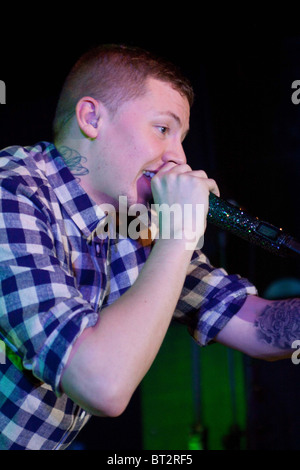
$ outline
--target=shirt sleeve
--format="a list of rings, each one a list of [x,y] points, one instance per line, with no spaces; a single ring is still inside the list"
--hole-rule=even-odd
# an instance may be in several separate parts
[[[16,183],[12,178],[7,178],[0,189],[0,321],[0,333],[9,348],[20,357],[24,368],[31,371],[35,377],[51,386],[58,397],[61,393],[59,385],[63,371],[74,343],[83,330],[97,322],[98,316],[89,303],[85,301],[76,287],[76,283],[71,270],[56,256],[57,240],[53,235],[49,221],[35,192],[29,188]]]
[[[211,342],[214,338],[233,316],[237,313],[244,303],[248,295],[257,295],[257,291],[255,287],[251,282],[237,274],[230,275],[222,268],[214,268],[210,263],[208,259],[201,251],[196,251],[192,258],[182,292],[177,305],[173,318],[178,321],[188,326],[189,331],[192,336],[200,346],[204,346]]]

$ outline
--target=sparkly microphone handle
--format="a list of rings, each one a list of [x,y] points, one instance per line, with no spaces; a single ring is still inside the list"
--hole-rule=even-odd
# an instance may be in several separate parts
[[[266,250],[274,254],[284,257],[297,254],[300,255],[300,243],[287,234],[283,232],[281,228],[277,228],[269,223],[260,220],[256,217],[251,216],[239,208],[210,193],[209,202],[209,210],[207,220],[211,223],[240,237],[253,244],[257,245]]]

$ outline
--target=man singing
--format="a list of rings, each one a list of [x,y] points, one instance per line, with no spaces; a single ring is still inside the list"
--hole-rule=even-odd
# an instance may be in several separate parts
[[[186,325],[190,333],[201,346],[216,341],[258,358],[273,360],[292,356],[292,341],[300,338],[299,300],[268,301],[258,297],[255,287],[247,280],[212,266],[197,245],[205,230],[209,192],[219,195],[217,184],[200,169],[194,170],[188,165],[182,143],[188,131],[193,92],[189,83],[174,66],[140,49],[112,45],[96,47],[80,58],[65,81],[56,110],[53,143],[42,142],[30,147],[9,147],[0,152],[1,209],[0,252],[1,289],[0,338],[5,343],[6,359],[0,366],[0,449],[65,449],[92,415],[113,417],[121,414],[158,353],[172,318]],[[175,204],[183,210],[186,204],[192,209],[182,223],[172,223],[169,237],[158,236],[153,240],[121,236],[118,230],[104,232],[100,229],[109,217],[104,207],[114,207],[117,214],[121,195],[130,207],[140,204],[147,206],[151,200],[160,207],[159,226],[160,233],[169,222],[168,208]],[[204,207],[204,221],[195,233],[195,214],[197,203]]]

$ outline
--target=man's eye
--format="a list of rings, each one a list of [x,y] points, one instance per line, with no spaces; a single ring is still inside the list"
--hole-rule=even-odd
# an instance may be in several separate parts
[[[168,128],[165,126],[158,126],[158,129],[161,134],[166,134],[168,132]]]

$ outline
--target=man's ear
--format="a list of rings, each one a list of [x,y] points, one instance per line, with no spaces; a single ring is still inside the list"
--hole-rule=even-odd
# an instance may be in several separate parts
[[[79,100],[76,106],[76,115],[78,124],[81,130],[87,138],[95,139],[99,132],[100,110],[100,103],[92,97],[86,96]]]

